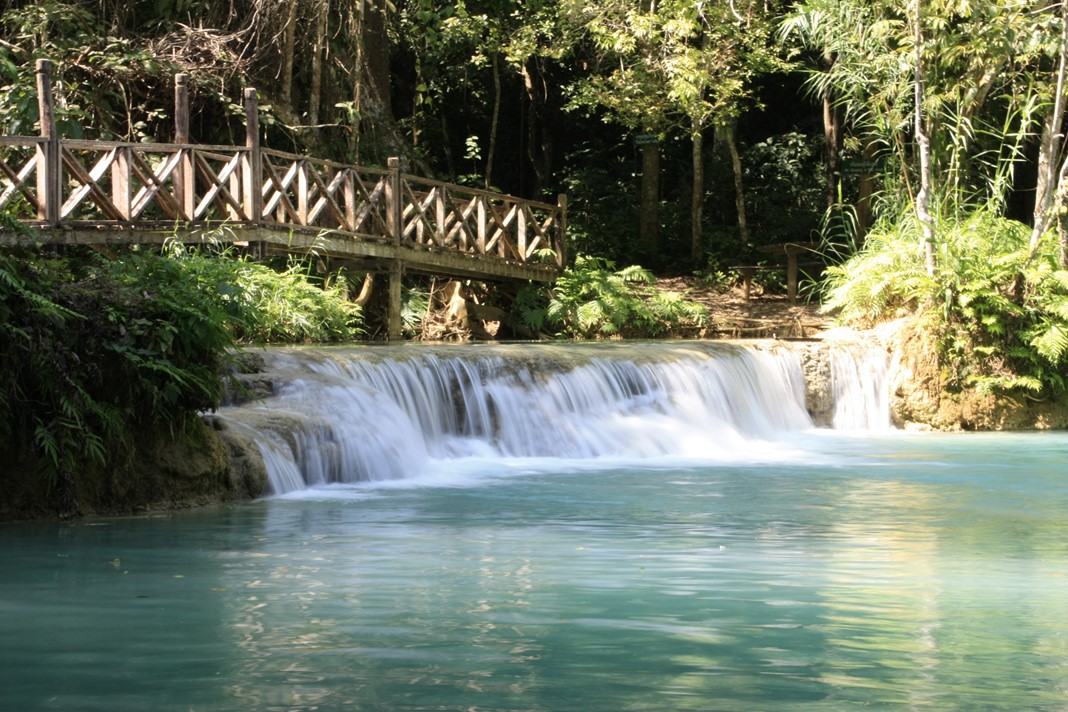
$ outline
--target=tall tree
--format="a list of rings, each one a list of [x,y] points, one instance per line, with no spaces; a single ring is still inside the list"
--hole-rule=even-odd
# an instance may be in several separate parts
[[[1043,58],[1048,49],[1049,11],[1018,0],[985,0],[965,3],[952,0],[911,0],[906,7],[883,0],[804,0],[782,24],[783,36],[798,38],[802,47],[834,62],[821,62],[810,71],[809,86],[818,97],[831,96],[842,112],[845,131],[866,155],[886,158],[883,176],[887,186],[882,203],[892,218],[908,208],[916,217],[924,237],[921,251],[929,267],[933,258],[931,229],[940,215],[959,215],[978,208],[1000,211],[1012,184],[1013,169],[1032,133],[1040,96],[1048,94],[1048,66]],[[906,197],[907,206],[894,197]]]
[[[917,147],[920,186],[915,199],[916,212],[921,228],[922,242],[921,246],[928,275],[933,277],[935,273],[935,218],[930,214],[931,176],[931,144],[926,124],[925,99],[926,74],[925,74],[922,0],[912,0],[911,8],[914,37],[913,53],[914,57],[914,134]]]
[[[714,125],[727,129],[753,101],[753,78],[780,67],[772,41],[773,27],[766,6],[757,2],[740,3],[729,0],[695,3],[688,0],[664,0],[641,3],[625,0],[603,0],[579,3],[571,0],[572,11],[582,19],[598,51],[596,69],[575,88],[575,104],[600,107],[621,124],[643,132],[685,130],[693,144],[693,193],[691,201],[691,260],[696,267],[703,259],[704,133]],[[748,243],[740,160],[734,162],[740,241]],[[735,152],[732,130],[720,131]]]

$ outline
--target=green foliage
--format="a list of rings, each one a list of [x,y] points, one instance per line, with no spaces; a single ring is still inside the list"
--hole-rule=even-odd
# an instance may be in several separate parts
[[[909,208],[918,195],[919,152],[912,145],[919,120],[930,143],[930,187],[927,196],[936,211],[959,222],[976,210],[999,209],[1013,188],[1014,174],[1039,130],[1037,123],[1052,104],[1058,90],[1049,58],[1059,55],[1059,5],[1034,6],[1002,0],[968,3],[905,4],[883,0],[800,0],[780,23],[780,39],[807,61],[807,86],[814,98],[833,103],[843,122],[844,157],[878,158],[885,163],[880,176],[883,191],[879,199],[892,214]],[[917,60],[922,68],[921,106],[917,107]],[[923,38],[917,52],[918,29]]]
[[[622,264],[636,261],[640,240],[620,238],[631,234],[636,238],[639,219],[638,201],[633,198],[638,194],[639,178],[635,172],[632,158],[624,153],[623,138],[606,129],[602,135],[579,147],[568,156],[567,176],[564,187],[569,196],[567,237],[570,249],[575,253],[603,255]],[[604,159],[604,155],[616,155],[611,159]]]
[[[237,343],[299,343],[348,341],[363,333],[362,313],[358,305],[348,302],[338,284],[327,286],[314,276],[311,261],[304,262],[291,257],[282,269],[274,269],[268,265],[249,261],[228,250],[202,251],[171,242],[169,246],[170,262],[180,265],[184,278],[204,293],[213,295],[214,306]]]
[[[808,240],[819,231],[822,205],[826,202],[823,194],[821,148],[819,139],[795,131],[772,136],[757,142],[747,148],[743,157],[746,184],[760,187],[748,192],[746,198],[750,229],[756,245]]]
[[[825,309],[838,311],[841,319],[869,324],[915,312],[923,312],[937,336],[948,385],[953,388],[975,387],[981,391],[1064,392],[1063,372],[1068,362],[1068,272],[1060,269],[1052,246],[1044,245],[1041,253],[1029,259],[1029,228],[982,210],[957,223],[943,219],[939,245],[939,272],[933,277],[927,277],[919,248],[920,228],[911,217],[869,235],[863,250],[844,264],[828,269]]]
[[[509,317],[514,329],[516,322],[532,334],[539,334],[546,325],[548,308],[551,297],[550,289],[538,284],[528,283],[520,289],[512,303]]]
[[[673,293],[662,293],[651,286],[655,280],[650,272],[638,266],[630,266],[616,271],[614,263],[602,258],[579,255],[573,267],[568,269],[557,281],[544,315],[545,323],[563,336],[574,338],[588,338],[618,336],[637,338],[659,336],[675,328],[704,324],[706,317],[704,308]],[[528,322],[536,322],[533,311]]]
[[[279,273],[262,264],[194,253],[174,245],[169,256],[133,250],[110,262],[93,252],[71,251],[62,259],[42,250],[0,251],[0,439],[23,461],[36,463],[49,482],[67,482],[89,462],[107,464],[128,453],[131,435],[148,429],[181,430],[195,412],[213,409],[219,404],[236,340],[266,342],[352,339],[360,331],[360,310],[343,299],[338,289],[321,289],[297,262]]]
[[[933,293],[935,286],[925,273],[921,255],[917,248],[920,238],[920,227],[912,216],[905,216],[896,223],[872,231],[866,237],[863,249],[842,264],[828,267],[826,271],[824,310],[836,312],[841,319],[847,322],[867,325],[904,316],[917,310],[926,298]]]
[[[236,263],[236,283],[243,300],[242,316],[234,325],[238,341],[268,343],[331,342],[352,340],[362,333],[362,315],[358,306],[347,301],[337,286],[324,287],[314,283],[300,263],[292,263],[285,271],[277,272],[263,265],[243,261]]]
[[[125,136],[138,140],[148,137],[158,116],[147,104],[154,86],[165,70],[147,47],[130,38],[107,33],[90,10],[78,3],[46,0],[7,11],[0,21],[0,30],[13,41],[0,47],[0,67],[5,79],[0,85],[0,123],[9,133],[30,134],[37,116],[35,61],[39,57],[54,61],[57,123],[62,135],[80,139],[89,131],[99,132],[104,139]]]
[[[407,335],[412,336],[419,332],[429,312],[430,297],[429,290],[413,287],[402,289],[401,312],[401,320],[402,332]]]
[[[66,480],[86,462],[106,463],[124,452],[126,439],[133,428],[179,428],[192,412],[216,407],[222,394],[220,372],[229,359],[227,348],[233,344],[224,321],[216,312],[211,298],[182,278],[181,266],[168,260],[138,258],[109,263],[91,253],[61,259],[34,252],[0,253],[0,434],[25,460],[36,462],[49,481]]]

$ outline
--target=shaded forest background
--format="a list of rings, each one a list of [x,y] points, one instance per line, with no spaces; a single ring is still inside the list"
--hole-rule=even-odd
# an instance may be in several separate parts
[[[748,264],[762,257],[753,249],[763,244],[816,239],[828,202],[823,174],[827,159],[819,104],[803,87],[804,75],[775,40],[776,22],[789,9],[785,3],[751,4],[743,16],[723,18],[724,28],[753,45],[739,49],[708,47],[709,61],[742,62],[721,70],[731,81],[696,83],[709,115],[695,117],[681,98],[665,94],[665,75],[642,76],[666,51],[662,42],[627,25],[628,4],[548,2],[452,2],[364,0],[88,1],[5,2],[0,47],[0,127],[7,134],[35,133],[34,58],[45,56],[55,61],[60,130],[66,136],[166,142],[172,139],[171,106],[173,76],[180,71],[191,75],[194,141],[226,144],[243,141],[241,88],[254,85],[260,94],[267,146],[367,165],[383,165],[392,154],[406,158],[410,172],[538,199],[569,193],[572,252],[595,254],[623,264],[639,263],[665,272],[715,271],[721,263]],[[637,136],[655,136],[659,145],[658,221],[654,233],[639,235],[642,155]],[[688,42],[698,48],[717,18],[708,17]],[[625,86],[611,72],[622,65],[631,70]],[[848,175],[842,190],[855,194],[859,177]],[[737,12],[742,4],[724,4],[716,12]],[[693,76],[716,70],[694,65]]]

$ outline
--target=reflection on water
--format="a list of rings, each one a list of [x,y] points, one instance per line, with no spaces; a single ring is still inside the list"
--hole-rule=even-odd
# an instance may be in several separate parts
[[[862,706],[915,709],[1064,709],[1068,702],[1068,508],[1068,492],[1061,470],[1068,443],[1064,435],[844,437],[826,432],[797,437],[798,461],[759,466],[719,465],[555,470],[535,462],[471,461],[458,486],[333,488],[237,507],[127,520],[0,526],[0,700],[2,709],[197,710],[266,709],[449,710],[836,710]]]

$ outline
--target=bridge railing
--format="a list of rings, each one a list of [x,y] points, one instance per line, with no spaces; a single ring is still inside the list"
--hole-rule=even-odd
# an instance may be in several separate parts
[[[354,239],[383,241],[418,249],[448,251],[520,263],[545,262],[543,255],[552,254],[551,264],[563,266],[565,258],[566,200],[562,195],[557,206],[404,174],[399,159],[391,159],[386,169],[363,167],[263,148],[259,144],[258,113],[255,90],[245,90],[248,136],[245,146],[196,145],[183,141],[167,144],[59,139],[52,116],[48,68],[38,65],[38,86],[41,97],[41,137],[0,136],[0,209],[16,218],[48,228],[80,227],[160,229],[223,224],[327,231]],[[177,122],[186,109],[176,106]]]

